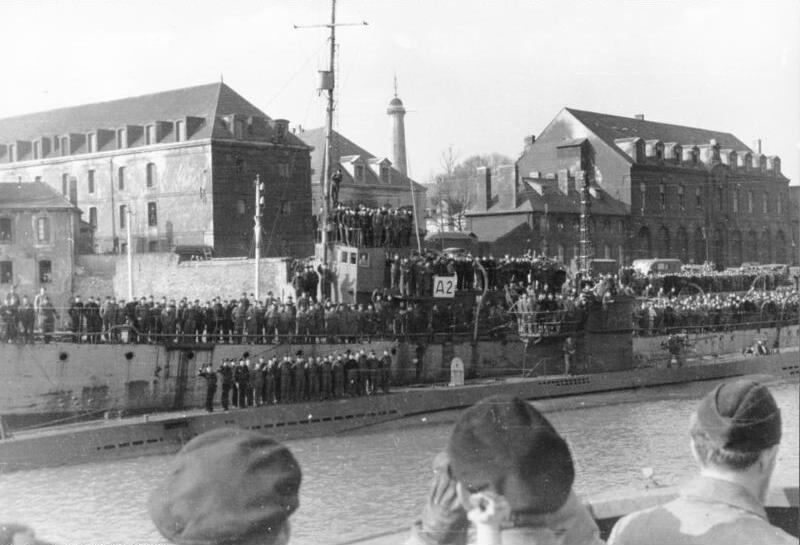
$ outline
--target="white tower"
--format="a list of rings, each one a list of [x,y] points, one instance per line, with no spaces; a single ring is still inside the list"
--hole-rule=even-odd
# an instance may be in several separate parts
[[[395,76],[394,87],[394,98],[391,100],[387,109],[387,113],[392,119],[392,145],[393,155],[392,160],[394,168],[406,175],[407,175],[406,149],[405,144],[404,116],[406,112],[402,102],[398,97],[397,92],[397,81]]]

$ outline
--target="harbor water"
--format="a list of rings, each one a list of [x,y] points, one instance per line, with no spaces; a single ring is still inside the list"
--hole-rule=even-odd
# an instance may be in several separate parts
[[[443,448],[458,410],[390,423],[332,437],[292,441],[288,444],[301,463],[303,474],[300,509],[292,518],[292,545],[330,544],[406,527],[420,511],[427,493],[432,457]],[[648,483],[641,470],[650,466],[659,485],[678,485],[696,471],[689,452],[687,428],[690,415],[697,402],[715,383],[699,383],[634,391],[590,395],[533,403],[543,411],[569,442],[576,464],[576,489],[582,496],[623,488],[644,489]],[[0,475],[0,522],[17,522],[31,525],[39,536],[59,544],[152,544],[165,542],[150,522],[146,508],[147,495],[165,475],[171,456],[155,456],[107,463],[34,470]],[[784,435],[776,471],[782,482],[798,482],[798,403],[800,388],[796,382],[781,382],[770,385],[782,410]]]

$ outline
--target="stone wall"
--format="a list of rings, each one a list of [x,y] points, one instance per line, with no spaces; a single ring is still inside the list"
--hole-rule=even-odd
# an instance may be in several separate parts
[[[238,298],[243,292],[252,293],[254,280],[254,263],[253,259],[237,258],[217,259],[202,261],[186,261],[178,263],[178,255],[169,253],[135,254],[133,265],[134,295],[138,297],[152,295],[157,299],[163,296],[178,299],[184,297],[190,300],[198,299],[204,302],[216,296],[226,299],[234,297]],[[289,282],[288,260],[284,258],[265,258],[260,261],[260,295],[263,300],[268,291],[272,291],[275,295],[294,295]],[[128,280],[126,256],[116,257],[114,281],[114,296],[127,299]]]

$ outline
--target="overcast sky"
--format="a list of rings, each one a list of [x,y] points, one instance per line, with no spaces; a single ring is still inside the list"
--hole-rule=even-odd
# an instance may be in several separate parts
[[[397,73],[400,95],[407,107],[406,130],[410,174],[423,183],[440,167],[441,152],[450,145],[463,157],[476,153],[499,152],[517,158],[525,135],[538,134],[563,106],[629,116],[643,112],[647,119],[731,132],[748,144],[761,137],[765,154],[782,156],[784,172],[797,184],[800,177],[800,0],[641,1],[495,0],[339,0],[339,22],[369,21],[369,26],[340,28],[337,129],[376,155],[390,155],[389,120],[385,112]],[[114,0],[0,0],[0,49],[3,53],[0,117],[211,82],[223,80],[266,113],[311,128],[324,124],[324,101],[316,94],[317,70],[327,65],[326,28],[293,30],[292,24],[326,23],[330,15],[330,0],[279,1],[275,0]]]

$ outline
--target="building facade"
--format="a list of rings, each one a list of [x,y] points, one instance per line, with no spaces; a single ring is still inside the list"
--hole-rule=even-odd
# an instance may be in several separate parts
[[[3,297],[14,287],[19,296],[28,295],[31,301],[41,288],[45,288],[56,307],[65,307],[72,292],[74,260],[79,237],[80,221],[80,211],[59,193],[41,182],[19,184],[13,183],[0,184],[0,293]]]
[[[524,150],[508,180],[499,184],[504,188],[495,201],[489,199],[471,211],[472,229],[480,238],[485,216],[529,217],[530,226],[549,224],[536,209],[548,205],[547,216],[562,208],[556,201],[572,200],[564,210],[564,225],[575,224],[580,212],[579,189],[587,179],[591,189],[592,237],[595,258],[616,258],[621,264],[637,258],[678,258],[687,263],[713,262],[719,267],[737,266],[744,262],[787,263],[797,262],[796,208],[789,199],[789,180],[782,174],[780,158],[755,152],[734,136],[724,132],[646,121],[643,116],[628,118],[565,108],[551,121],[538,138],[527,137]],[[488,235],[513,238],[520,245],[522,238],[495,224]],[[515,225],[522,223],[519,218],[507,226],[518,230],[522,236],[540,240],[531,226],[527,232]],[[531,190],[539,195],[527,200]]]
[[[136,252],[172,251],[177,246],[209,246],[217,256],[245,256],[253,254],[253,218],[256,206],[254,179],[258,175],[265,186],[264,230],[262,256],[307,255],[313,252],[313,237],[311,217],[310,148],[288,131],[288,121],[269,117],[222,82],[137,97],[0,119],[0,182],[39,181],[57,190],[83,212],[84,220],[94,226],[94,251],[101,253],[125,251],[129,235]]]

